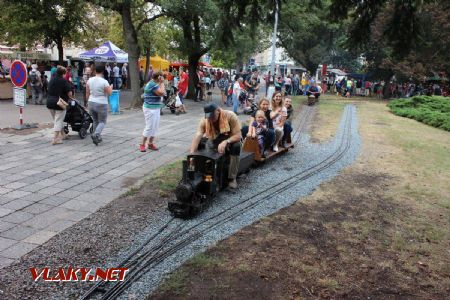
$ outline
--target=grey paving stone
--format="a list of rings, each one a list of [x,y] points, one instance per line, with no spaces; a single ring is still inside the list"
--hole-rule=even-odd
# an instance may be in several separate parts
[[[73,210],[80,211],[85,211],[89,212],[92,210],[91,207],[91,203],[83,201],[76,199],[72,199],[60,205],[60,207],[62,207]]]
[[[17,241],[7,238],[0,237],[0,251],[1,251],[8,248],[17,243]]]
[[[25,239],[24,238],[24,242],[32,244],[35,244],[40,245],[44,243],[58,233],[54,231],[42,230],[31,235]]]
[[[49,210],[53,208],[55,206],[51,205],[48,205],[39,203],[35,203],[23,209],[23,211],[34,214],[40,214]]]
[[[62,192],[57,194],[57,196],[61,196],[67,198],[72,199],[78,196],[83,193],[83,192],[72,189],[67,189]]]
[[[29,185],[30,185],[38,182],[42,180],[41,178],[38,178],[31,175],[21,179],[20,182],[28,183],[26,184]]]
[[[66,218],[66,220],[77,222],[91,215],[92,213],[93,212],[81,211],[72,211]]]
[[[21,180],[21,179],[26,177],[26,175],[18,174],[14,174],[7,177],[7,178],[12,181],[17,181]]]
[[[63,220],[68,218],[73,212],[73,210],[70,210],[66,208],[60,207],[55,207],[43,213],[36,215],[32,218],[22,224],[22,225],[40,229],[46,228],[47,227],[59,220]]]
[[[15,180],[10,180],[9,178],[5,176],[3,172],[1,172],[2,176],[0,176],[0,186],[3,186],[10,183],[14,181]]]
[[[90,203],[94,203],[96,200],[102,196],[95,192],[90,192],[88,193],[84,193],[74,198],[74,200],[84,201]]]
[[[47,187],[51,187],[59,183],[61,181],[59,180],[55,180],[54,177],[49,178],[45,179],[44,179],[39,182],[39,184],[44,186]]]
[[[58,188],[61,188],[67,190],[67,189],[71,189],[74,186],[79,184],[74,182],[73,181],[72,183],[70,179],[66,179],[68,180],[58,183]]]
[[[115,196],[115,197],[119,196],[119,194],[117,190],[114,190],[106,188],[100,187],[98,187],[91,191],[91,193],[101,195],[101,196],[108,195]]]
[[[20,199],[15,199],[10,202],[1,206],[4,208],[5,208],[13,210],[19,210],[25,207],[29,206],[35,202],[32,202]]]
[[[0,208],[0,217],[3,217],[8,215],[14,212],[14,210],[1,207]]]
[[[21,190],[30,192],[34,192],[33,193],[38,191],[46,187],[41,185],[40,186],[39,182],[36,182],[36,183],[22,187]]]
[[[58,167],[50,169],[49,168],[48,172],[59,174],[64,173],[68,171],[68,169],[63,167]]]
[[[67,181],[70,181],[72,183],[78,183],[76,184],[82,183],[90,179],[83,176],[77,176],[75,177],[67,178]]]
[[[45,179],[55,176],[55,174],[53,173],[48,172],[43,170],[41,173],[34,175],[34,176],[38,178]]]
[[[2,237],[11,239],[19,241],[24,239],[35,233],[37,231],[35,228],[19,225],[16,226],[8,230],[1,233],[0,236]]]
[[[9,193],[3,195],[4,197],[12,199],[17,199],[21,198],[30,194],[32,192],[25,191],[21,189],[22,190],[15,190]]]
[[[37,202],[45,198],[49,197],[49,195],[44,194],[37,192],[33,193],[31,193],[28,195],[21,197],[20,199],[33,202]]]
[[[39,192],[43,194],[54,195],[58,194],[59,193],[60,193],[65,190],[65,189],[54,187],[47,187],[45,188],[40,190]]]
[[[85,173],[82,171],[78,170],[74,170],[70,169],[70,170],[64,172],[63,174],[68,177],[71,177],[79,175]]]
[[[70,227],[75,224],[76,224],[76,221],[66,220],[59,220],[45,228],[45,230],[57,232],[60,232]],[[70,218],[74,218],[76,216],[72,215],[68,217]]]
[[[27,176],[29,176],[35,175],[41,173],[41,171],[29,169],[27,170],[26,170],[20,173]]]
[[[12,199],[4,196],[0,196],[0,205],[6,204],[14,200]]]
[[[97,187],[89,184],[83,183],[79,183],[71,188],[71,190],[80,192],[80,194],[83,193],[87,192]]]
[[[17,224],[4,221],[0,221],[0,232],[6,231],[7,230],[17,225]]]
[[[39,201],[39,203],[51,205],[56,206],[58,206],[70,200],[71,199],[60,196],[54,195],[56,196],[50,196],[44,199]]]
[[[14,211],[1,219],[4,221],[5,221],[18,224],[22,223],[32,218],[33,218],[34,215],[26,212],[20,211]],[[1,208],[0,211],[2,210]]]
[[[7,188],[3,187],[0,186],[0,195],[6,194],[12,191],[12,190],[11,188]]]
[[[13,259],[8,258],[0,256],[0,269],[4,268],[12,264],[15,260]]]
[[[2,256],[8,258],[15,259],[19,258],[28,253],[32,250],[38,246],[39,245],[23,242],[19,242],[14,245],[0,252],[0,256]]]

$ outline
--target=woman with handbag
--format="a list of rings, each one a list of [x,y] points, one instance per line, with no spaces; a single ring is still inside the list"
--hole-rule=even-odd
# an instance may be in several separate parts
[[[60,144],[62,143],[62,139],[66,139],[66,135],[63,130],[63,124],[66,113],[67,104],[68,100],[72,97],[72,90],[71,86],[68,81],[63,78],[66,72],[65,68],[59,65],[56,72],[56,76],[53,77],[49,83],[48,87],[47,100],[47,107],[51,114],[54,121],[54,136],[52,142],[53,145]]]

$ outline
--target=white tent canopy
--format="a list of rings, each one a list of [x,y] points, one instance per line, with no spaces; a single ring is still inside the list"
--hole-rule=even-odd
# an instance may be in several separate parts
[[[109,41],[108,41],[103,44],[97,48],[94,48],[86,52],[79,54],[79,58],[86,59],[90,59],[99,62],[111,62],[124,63],[128,62],[128,54]]]

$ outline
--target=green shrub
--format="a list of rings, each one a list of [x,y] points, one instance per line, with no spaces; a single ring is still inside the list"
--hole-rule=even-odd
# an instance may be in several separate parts
[[[450,131],[450,98],[439,96],[416,96],[411,98],[399,99],[394,100],[389,103],[388,106],[393,113],[400,116],[410,118],[424,123],[428,125]]]

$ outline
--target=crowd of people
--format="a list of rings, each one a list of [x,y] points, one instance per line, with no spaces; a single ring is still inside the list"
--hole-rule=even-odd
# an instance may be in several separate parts
[[[292,129],[289,121],[292,113],[292,108],[290,95],[312,95],[317,98],[320,94],[329,92],[339,94],[345,97],[360,96],[376,96],[381,99],[388,89],[389,97],[407,97],[415,95],[446,95],[448,89],[437,84],[424,85],[411,83],[399,84],[391,82],[387,84],[383,81],[374,82],[344,77],[336,78],[332,75],[323,77],[319,82],[307,74],[282,74],[272,75],[270,71],[262,77],[256,69],[240,70],[233,75],[219,69],[198,68],[194,78],[190,78],[182,66],[164,72],[156,71],[150,66],[148,74],[144,74],[143,66],[140,70],[140,79],[143,90],[143,109],[145,124],[139,149],[142,153],[148,150],[159,150],[155,142],[160,120],[160,110],[163,105],[163,98],[174,92],[177,96],[176,115],[187,112],[185,100],[190,80],[194,80],[195,90],[194,101],[211,101],[212,89],[218,88],[221,95],[221,105],[231,108],[232,112],[236,115],[250,108],[250,127],[243,127],[242,135],[257,138],[263,155],[267,149],[275,151],[286,143],[285,138]],[[59,144],[67,137],[62,129],[65,111],[58,103],[59,98],[66,101],[72,97],[77,90],[83,94],[83,107],[89,107],[89,112],[93,119],[94,132],[91,136],[94,144],[97,145],[102,142],[102,131],[106,123],[108,111],[108,98],[114,89],[126,88],[129,84],[127,63],[122,65],[108,63],[96,66],[92,63],[85,63],[83,67],[78,64],[66,68],[52,63],[50,70],[50,79],[36,64],[30,65],[29,78],[33,104],[44,104],[44,98],[47,97],[47,106],[54,120],[54,133],[52,144]],[[261,79],[265,80],[265,91],[260,91]]]
[[[393,81],[387,83],[383,80],[375,81],[344,77],[340,79],[335,79],[331,76],[322,78],[321,87],[323,93],[327,92],[339,94],[345,97],[361,96],[370,97],[377,97],[378,99],[389,98],[402,98],[420,95],[426,95],[430,96],[434,95],[441,96],[449,96],[450,85],[435,82],[421,83],[407,82],[409,83],[400,83]]]

